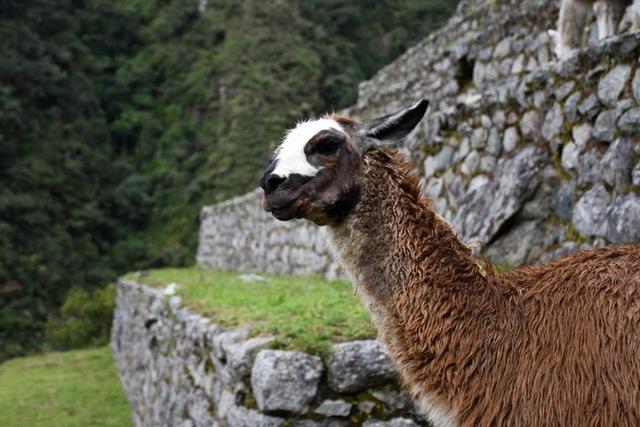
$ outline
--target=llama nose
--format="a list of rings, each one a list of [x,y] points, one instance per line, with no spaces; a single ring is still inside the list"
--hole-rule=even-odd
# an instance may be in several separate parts
[[[281,185],[282,183],[286,181],[286,177],[282,177],[274,174],[270,174],[264,181],[263,190],[268,194],[272,192],[277,189],[277,187]]]

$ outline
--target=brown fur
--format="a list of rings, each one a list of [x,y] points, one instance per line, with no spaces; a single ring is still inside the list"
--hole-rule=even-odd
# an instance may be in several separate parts
[[[333,141],[340,143],[331,153],[313,153],[326,134],[323,130],[306,142],[307,160],[323,165],[316,175],[302,179],[290,176],[277,187],[265,185],[264,207],[280,219],[305,218],[327,227],[328,237],[366,305],[404,380],[414,395],[428,409],[435,426],[589,426],[640,426],[640,244],[577,253],[549,264],[527,267],[501,273],[473,255],[447,222],[433,211],[403,159],[394,151],[379,148],[407,135],[425,114],[427,101],[421,100],[412,107],[368,123],[332,116],[343,127],[344,135]],[[270,180],[272,167],[266,168],[262,183]]]
[[[342,224],[330,227],[329,236],[372,313],[382,338],[400,369],[402,378],[418,398],[445,410],[448,418],[458,424],[468,426],[512,425],[517,426],[627,426],[640,424],[640,245],[632,245],[581,252],[548,264],[523,268],[501,273],[471,254],[449,225],[433,212],[403,160],[393,151],[376,150],[363,155],[362,197],[355,209]]]

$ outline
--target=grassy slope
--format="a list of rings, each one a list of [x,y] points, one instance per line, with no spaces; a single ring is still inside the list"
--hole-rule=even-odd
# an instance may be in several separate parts
[[[108,347],[51,354],[14,359],[0,365],[0,425],[4,427],[33,427],[114,426],[121,427],[131,425],[129,408],[116,373]]]
[[[139,280],[133,274],[128,277],[153,286],[162,287],[172,282],[180,284],[178,294],[182,296],[186,305],[208,316],[216,323],[226,326],[250,324],[254,332],[274,334],[276,338],[275,347],[321,352],[326,351],[329,343],[374,336],[374,330],[360,300],[354,295],[350,284],[341,280],[327,281],[312,277],[263,275],[268,282],[245,282],[239,279],[239,273],[204,270],[198,268],[154,270]]]

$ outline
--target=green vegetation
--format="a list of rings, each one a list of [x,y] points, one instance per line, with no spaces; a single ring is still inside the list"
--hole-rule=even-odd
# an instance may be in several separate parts
[[[78,348],[93,347],[108,344],[115,305],[115,284],[111,284],[105,287],[89,291],[79,288],[72,288],[67,294],[59,313],[49,317],[46,326],[46,334],[49,345],[58,350],[65,350]]]
[[[198,0],[7,0],[0,10],[0,231],[0,360],[38,348],[43,341],[47,318],[61,306],[68,289],[101,287],[125,271],[190,264],[195,251],[199,208],[253,188],[272,145],[295,119],[347,106],[355,101],[357,84],[443,23],[455,7],[456,0],[360,0],[349,2],[334,0],[208,0],[206,12],[198,11]]]
[[[253,332],[271,334],[276,337],[275,347],[305,350],[318,353],[326,351],[330,342],[337,342],[372,337],[375,333],[360,300],[354,293],[350,284],[342,280],[327,281],[314,277],[265,275],[266,281],[244,282],[240,277],[240,273],[204,270],[198,268],[154,270],[140,277],[134,273],[127,277],[155,287],[165,287],[171,282],[179,285],[177,294],[181,296],[184,304],[207,316],[217,323],[225,326],[252,325]]]
[[[129,407],[116,374],[108,347],[102,347],[95,349],[58,353],[15,359],[0,365],[0,424],[4,427],[66,427],[107,426],[122,427],[131,425]]]

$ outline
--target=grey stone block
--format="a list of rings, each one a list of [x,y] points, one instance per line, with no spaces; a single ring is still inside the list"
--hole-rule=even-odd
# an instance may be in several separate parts
[[[494,156],[499,156],[502,152],[502,141],[496,128],[491,128],[488,139],[486,149],[485,147],[485,152]]]
[[[439,172],[443,171],[450,166],[454,156],[455,152],[453,148],[447,145],[446,145],[434,156],[430,156],[425,159],[424,166],[425,176],[431,176]]]
[[[283,425],[286,420],[282,418],[262,414],[254,410],[239,406],[234,405],[227,411],[226,418],[226,425],[230,427],[279,427]]]
[[[516,147],[520,139],[518,134],[518,130],[514,127],[510,127],[505,130],[503,142],[504,150],[508,153],[512,152]]]
[[[633,166],[633,161],[634,155],[632,142],[627,139],[620,138],[613,142],[607,150],[601,161],[601,169],[603,178],[605,182],[615,188],[619,192],[624,191],[631,182],[631,174]]]
[[[640,133],[640,108],[632,108],[625,112],[620,118],[618,122],[618,128],[623,132],[627,134],[633,134]]]
[[[371,387],[387,384],[397,379],[396,367],[387,354],[386,349],[376,340],[363,340],[339,344],[333,346],[332,352],[327,361],[328,377],[328,385],[335,391],[341,393],[352,393],[361,391]]]
[[[565,221],[571,221],[573,215],[573,211],[575,195],[575,181],[570,181],[558,188],[554,201],[554,212],[559,219]]]
[[[255,356],[258,352],[270,345],[273,341],[273,337],[258,336],[239,342],[227,344],[226,349],[226,359],[228,368],[236,378],[241,379],[249,375],[252,367]]]
[[[259,409],[266,412],[277,411],[286,411],[300,414],[308,412],[309,405],[316,394],[323,369],[322,362],[319,357],[296,351],[268,350],[262,350],[257,354],[251,373],[251,385]]]
[[[564,109],[565,115],[568,121],[572,123],[577,122],[578,118],[578,106],[580,102],[582,96],[579,92],[575,92],[569,96],[565,102]]]
[[[606,234],[604,237],[609,241],[615,243],[630,243],[640,240],[640,198],[634,193],[629,194],[616,197],[608,221]]]
[[[405,391],[390,389],[372,390],[371,395],[376,399],[383,403],[390,413],[391,412],[404,411],[411,407],[412,402],[409,396]]]
[[[326,416],[333,417],[347,417],[350,413],[353,405],[343,400],[324,400],[314,411],[314,413]]]
[[[592,136],[600,140],[608,142],[612,141],[615,135],[616,129],[616,114],[615,110],[605,110],[600,113],[597,118],[595,124],[592,131]]]
[[[580,103],[578,107],[578,111],[584,116],[585,116],[590,120],[597,115],[600,110],[600,104],[596,95],[590,94],[585,100]]]
[[[542,129],[542,135],[547,141],[551,141],[557,134],[561,133],[564,129],[564,119],[563,115],[562,110],[559,103],[555,103],[551,109],[546,113]]]
[[[489,241],[503,224],[514,214],[520,210],[525,200],[532,195],[542,178],[540,172],[548,160],[548,151],[537,146],[530,145],[525,147],[514,156],[500,161],[494,174],[494,178],[489,184],[466,196],[464,202],[457,212],[454,222],[455,227],[467,241],[476,240],[483,242]]]
[[[606,105],[613,106],[618,99],[625,85],[629,78],[631,70],[631,66],[626,64],[620,64],[609,71],[604,77],[599,80],[597,93],[600,100]]]
[[[582,148],[585,147],[589,140],[591,139],[592,127],[589,123],[583,123],[579,125],[572,128],[572,134],[573,140],[577,146]]]
[[[596,184],[580,198],[574,209],[572,222],[577,231],[586,236],[597,236],[604,237],[607,233],[607,223],[613,200],[611,195],[607,191],[602,184]]]
[[[528,140],[534,140],[538,138],[540,134],[540,129],[541,123],[540,114],[534,110],[530,110],[525,113],[522,118],[520,122],[520,129],[523,137]]]

